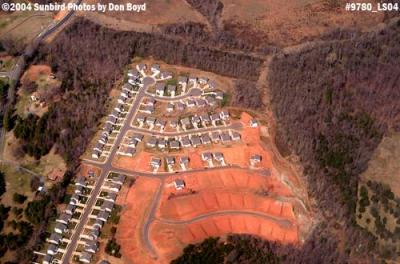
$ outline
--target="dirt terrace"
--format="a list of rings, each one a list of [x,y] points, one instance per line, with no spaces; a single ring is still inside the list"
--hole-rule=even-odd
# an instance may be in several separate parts
[[[177,156],[187,154],[191,157],[190,169],[204,168],[204,164],[200,157],[201,151],[223,151],[226,162],[234,166],[224,168],[182,172],[172,175],[158,176],[163,180],[141,178],[132,186],[127,196],[117,235],[117,241],[121,244],[124,257],[135,263],[168,263],[181,254],[183,248],[189,243],[196,243],[210,236],[219,236],[231,233],[248,234],[259,236],[267,240],[278,241],[285,243],[298,243],[301,232],[299,228],[298,215],[299,210],[295,195],[290,186],[300,186],[294,174],[289,176],[286,170],[283,173],[281,164],[272,151],[261,146],[260,137],[260,128],[249,127],[250,115],[243,113],[240,118],[242,125],[242,142],[227,146],[215,145],[209,150],[204,148],[190,149],[172,155]],[[125,169],[147,171],[150,157],[157,154],[142,151],[132,158],[121,158],[114,160],[114,165]],[[254,154],[262,155],[262,161],[254,167],[250,168],[249,159]],[[185,186],[184,190],[176,190],[173,183],[177,179],[184,180]],[[143,231],[146,223],[150,224],[145,235]],[[154,252],[149,254],[149,244]],[[289,186],[283,179],[291,181]],[[160,187],[160,195],[156,195]],[[151,210],[153,204],[155,209]]]

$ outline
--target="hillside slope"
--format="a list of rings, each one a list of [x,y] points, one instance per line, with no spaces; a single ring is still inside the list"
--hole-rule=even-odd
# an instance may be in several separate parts
[[[333,225],[332,234],[345,229],[344,250],[353,253],[357,250],[367,249],[365,243],[355,246],[365,238],[355,226],[355,211],[357,199],[357,187],[359,176],[366,168],[372,154],[384,135],[391,131],[400,131],[400,68],[397,61],[400,56],[400,22],[396,22],[383,30],[362,35],[354,39],[325,42],[312,48],[306,48],[301,51],[275,56],[270,66],[268,84],[273,110],[277,120],[279,141],[287,143],[301,159],[309,185],[309,193],[316,198],[321,212],[328,221],[328,225]]]

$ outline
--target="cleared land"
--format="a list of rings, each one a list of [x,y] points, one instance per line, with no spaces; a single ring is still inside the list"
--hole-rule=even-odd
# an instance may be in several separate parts
[[[124,208],[122,212],[116,235],[117,240],[121,247],[122,254],[126,259],[126,263],[154,263],[150,256],[148,254],[140,236],[143,225],[150,208],[150,204],[157,189],[160,183],[158,179],[138,178],[134,184],[129,190],[124,201],[120,201]]]

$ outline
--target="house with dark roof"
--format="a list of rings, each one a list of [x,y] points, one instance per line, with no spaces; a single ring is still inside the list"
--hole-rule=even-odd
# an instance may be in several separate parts
[[[199,136],[195,135],[190,138],[191,144],[193,147],[196,147],[201,144],[201,140]]]
[[[220,140],[220,136],[219,132],[215,131],[211,133],[211,138],[214,143],[218,143]]]
[[[174,110],[174,104],[172,103],[168,103],[166,107],[166,111],[169,112],[173,112]]]
[[[153,64],[151,67],[151,71],[154,73],[161,71],[160,70],[160,65],[156,64]]]
[[[201,136],[201,140],[202,144],[210,144],[211,142],[211,140],[209,136],[210,135],[204,134],[202,135]]]
[[[155,92],[156,90],[156,95],[160,96],[164,96],[165,88],[165,83],[157,83],[156,85]]]
[[[101,210],[109,212],[111,212],[114,206],[113,202],[108,201],[104,201],[102,205],[101,206]]]
[[[64,224],[60,223],[56,223],[56,224],[54,228],[54,232],[59,233],[57,234],[62,234],[67,230],[67,226]]]
[[[191,145],[191,144],[190,140],[188,136],[183,137],[181,139],[181,143],[183,147],[190,147]]]
[[[61,241],[62,240],[62,236],[61,235],[56,233],[52,233],[48,239],[48,242],[52,244],[58,245]]]
[[[164,71],[160,73],[160,78],[163,79],[168,79],[172,78],[172,74],[170,72]]]
[[[171,141],[170,141],[169,145],[171,149],[175,149],[176,150],[180,148],[180,144],[179,141],[175,140]]]
[[[150,137],[146,144],[147,146],[152,148],[156,146],[157,142],[158,141],[156,137],[152,136],[151,139]]]
[[[47,254],[52,256],[56,255],[58,251],[58,247],[56,245],[52,244],[50,244],[47,249]]]
[[[201,155],[201,157],[203,161],[207,161],[212,159],[212,153],[210,152],[203,152]]]
[[[92,260],[93,255],[91,253],[87,252],[82,252],[80,256],[79,257],[79,261],[83,263],[90,263]]]
[[[106,211],[100,211],[98,215],[97,214],[97,219],[104,222],[107,222],[107,220],[110,214]]]
[[[139,64],[136,66],[138,71],[143,71],[147,69],[147,65],[142,63],[140,64]]]
[[[66,225],[68,224],[72,217],[70,214],[63,213],[58,217],[60,218],[56,219],[56,222],[59,223]]]
[[[161,165],[161,159],[157,157],[153,157],[150,162],[150,165],[154,168],[159,168]]]

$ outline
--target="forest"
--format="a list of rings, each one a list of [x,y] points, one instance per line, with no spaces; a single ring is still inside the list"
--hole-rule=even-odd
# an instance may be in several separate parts
[[[305,169],[310,195],[317,198],[319,208],[329,220],[327,224],[345,230],[345,255],[368,253],[372,248],[364,245],[371,245],[371,238],[355,224],[355,212],[357,197],[358,176],[365,170],[373,151],[387,132],[400,130],[400,99],[398,58],[400,57],[400,48],[397,44],[400,40],[400,21],[382,30],[341,41],[328,41],[316,47],[295,53],[277,55],[272,62],[268,82],[270,89],[272,105],[278,122],[278,137],[289,145],[294,152],[298,154]],[[353,245],[362,245],[357,251]],[[398,252],[392,252],[393,257]]]

